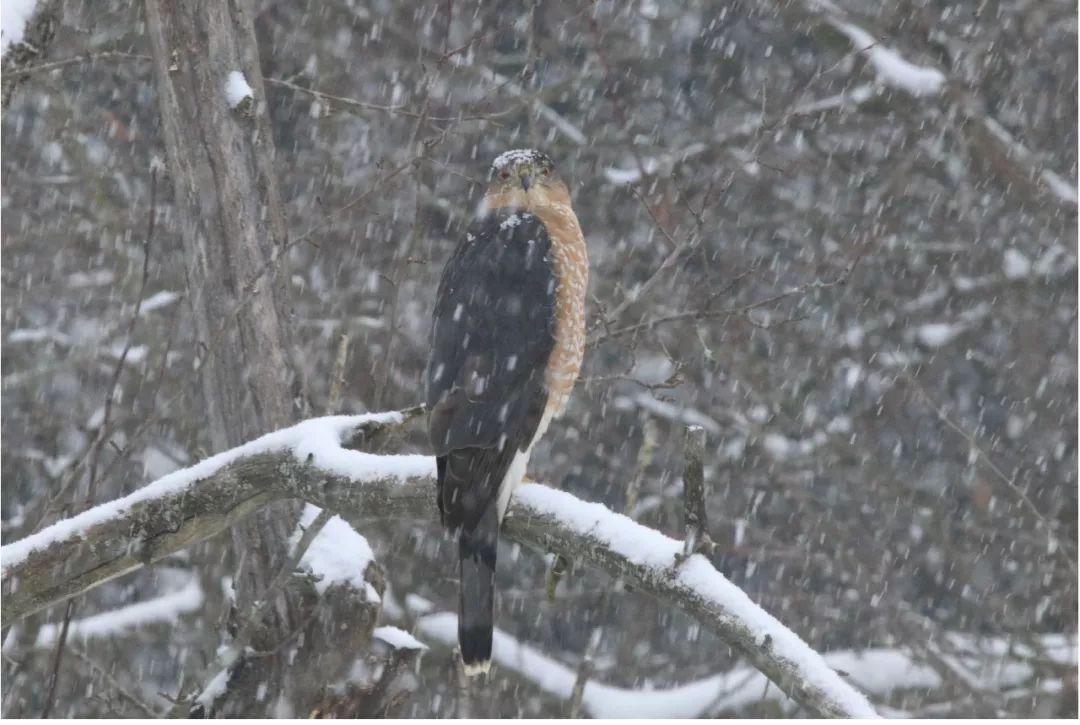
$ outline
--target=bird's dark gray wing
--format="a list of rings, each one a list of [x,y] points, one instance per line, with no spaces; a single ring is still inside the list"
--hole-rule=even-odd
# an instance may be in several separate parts
[[[490,661],[493,638],[495,571],[500,514],[498,507],[499,489],[516,454],[530,446],[546,406],[545,371],[554,346],[556,279],[550,259],[550,237],[538,218],[522,211],[499,210],[474,223],[444,269],[437,295],[431,339],[431,356],[426,371],[426,402],[429,412],[429,435],[436,455],[439,512],[445,525],[458,532],[461,585],[458,630],[461,656],[467,672]]]
[[[431,354],[426,371],[426,401],[429,412],[429,435],[439,463],[440,509],[445,523],[452,528],[474,526],[498,494],[498,488],[515,453],[531,444],[546,405],[545,370],[554,345],[556,279],[550,257],[551,240],[541,221],[528,212],[502,209],[474,222],[446,265],[438,290],[431,336]],[[444,475],[448,467],[455,473],[451,478]]]

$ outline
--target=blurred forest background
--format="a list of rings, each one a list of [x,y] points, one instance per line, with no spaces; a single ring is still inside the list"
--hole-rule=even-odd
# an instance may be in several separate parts
[[[887,673],[872,698],[884,714],[936,716],[1076,716],[1077,534],[1077,7],[1063,0],[864,1],[784,0],[401,2],[254,0],[255,25],[278,181],[290,238],[286,273],[288,319],[308,414],[389,410],[418,404],[434,290],[443,264],[472,216],[492,157],[509,147],[543,147],[567,177],[591,254],[590,345],[572,406],[533,456],[531,476],[681,538],[681,440],[687,423],[706,428],[709,511],[717,568],[821,653],[892,649],[918,665]],[[156,232],[145,245],[153,174],[166,156],[143,5],[113,0],[66,0],[49,51],[6,76],[2,150],[3,542],[9,543],[89,504],[110,500],[215,452],[207,434],[177,213],[169,175],[156,171]],[[237,556],[224,536],[80,597],[65,652],[56,659],[63,604],[13,626],[5,638],[3,716],[38,716],[48,704],[55,716],[164,715],[173,698],[210,674]],[[739,668],[739,659],[690,618],[592,571],[574,567],[548,600],[543,558],[506,543],[500,555],[498,627],[575,672],[592,640],[590,680],[633,691],[662,690]],[[385,678],[386,646],[362,641],[353,673],[374,695],[347,714],[538,716],[568,715],[568,699],[498,665],[485,688],[458,689],[450,648],[430,640],[431,649]],[[409,629],[421,613],[457,609],[456,548],[434,521],[384,521],[366,530],[385,585],[377,621]],[[120,631],[78,633],[79,619],[158,599],[163,616]],[[773,693],[702,703],[698,716],[796,713]],[[341,395],[331,393],[343,335],[349,338]],[[419,425],[397,448],[424,452]],[[306,716],[277,701],[269,713]]]

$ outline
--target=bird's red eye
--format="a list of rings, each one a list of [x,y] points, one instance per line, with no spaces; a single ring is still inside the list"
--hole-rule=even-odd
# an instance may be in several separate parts
[[[500,177],[503,179],[508,179],[510,175],[509,172],[504,170],[500,173]]]

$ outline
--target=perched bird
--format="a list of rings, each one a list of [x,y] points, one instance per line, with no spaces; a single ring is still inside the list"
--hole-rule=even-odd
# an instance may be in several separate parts
[[[438,505],[443,524],[458,536],[460,568],[459,646],[466,673],[473,675],[489,670],[494,614],[494,584],[498,532],[512,493],[524,477],[530,453],[554,416],[562,414],[581,367],[585,340],[585,298],[588,275],[587,249],[568,191],[547,154],[534,150],[512,150],[499,155],[491,165],[488,188],[475,218],[443,270],[433,314],[430,357],[425,371],[429,436],[437,458]]]

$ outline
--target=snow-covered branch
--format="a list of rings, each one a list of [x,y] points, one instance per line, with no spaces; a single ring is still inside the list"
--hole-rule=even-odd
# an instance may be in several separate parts
[[[192,576],[185,585],[176,590],[150,599],[72,621],[69,627],[68,637],[73,641],[120,635],[143,626],[154,624],[164,624],[175,625],[180,616],[193,613],[201,609],[206,601],[198,576]],[[46,649],[55,646],[61,626],[58,622],[44,625],[39,629],[35,647]]]
[[[765,676],[751,668],[740,666],[681,685],[660,689],[633,689],[590,680],[585,686],[582,703],[585,712],[596,718],[685,718],[716,717],[767,699],[791,706],[792,702],[781,690],[769,687]],[[823,659],[833,670],[845,672],[850,681],[867,693],[883,697],[898,691],[918,689],[937,690],[944,684],[942,677],[931,667],[902,647],[877,647],[858,650],[840,650],[823,654]],[[999,638],[978,639],[965,634],[949,634],[945,637],[966,654],[957,658],[971,674],[975,687],[992,691],[1019,686],[1030,680],[1036,670],[1030,660],[1036,654],[1028,647]],[[558,699],[569,700],[577,675],[575,670],[497,628],[494,639],[493,657],[496,663]],[[415,633],[425,640],[452,647],[456,642],[456,615],[451,612],[424,613],[416,618]],[[1076,663],[1075,639],[1061,635],[1042,635],[1039,650],[1054,661],[1066,665]]]
[[[4,625],[211,537],[274,500],[299,497],[318,503],[337,500],[336,492],[345,491],[353,513],[369,511],[368,517],[392,516],[400,512],[394,500],[397,493],[416,496],[405,483],[428,481],[433,469],[431,458],[417,455],[379,456],[343,449],[341,442],[355,446],[389,425],[399,424],[415,410],[398,413],[317,418],[264,436],[158,479],[126,497],[100,505],[1,548],[0,557],[5,595],[3,615]],[[371,496],[386,495],[385,501],[372,500]],[[409,515],[420,509],[414,504]]]
[[[317,418],[270,434],[162,478],[121,499],[97,507],[0,549],[6,624],[220,533],[244,516],[280,498],[299,498],[337,513],[356,527],[366,520],[402,517],[434,518],[433,460],[421,455],[376,455],[342,447],[363,441],[417,413],[413,412]],[[793,699],[818,716],[875,716],[871,705],[800,638],[759,607],[718,572],[704,555],[682,558],[683,544],[602,506],[541,485],[532,484],[520,487],[503,527],[507,537],[540,551],[553,551],[634,583],[636,587],[682,608],[719,636]]]

